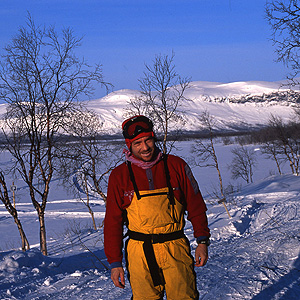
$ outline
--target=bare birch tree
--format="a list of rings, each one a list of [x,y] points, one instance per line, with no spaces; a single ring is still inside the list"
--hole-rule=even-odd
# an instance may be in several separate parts
[[[280,149],[279,141],[277,140],[275,130],[269,126],[259,131],[259,141],[261,144],[261,150],[262,154],[266,155],[266,157],[275,161],[277,169],[279,174],[282,175],[282,171],[281,166],[284,161],[284,157],[282,156],[282,152]]]
[[[176,72],[174,62],[174,52],[171,56],[165,55],[156,55],[151,65],[146,63],[145,68],[144,75],[139,81],[141,96],[131,100],[129,104],[129,109],[126,115],[128,116],[142,113],[150,117],[153,121],[156,131],[162,135],[162,148],[164,153],[170,152],[173,143],[168,144],[170,133],[176,136],[185,122],[183,117],[184,113],[182,105],[186,101],[185,92],[188,88],[190,84],[190,78],[186,77],[182,77]]]
[[[262,146],[261,148],[261,152],[267,156],[267,158],[270,158],[274,160],[276,164],[277,169],[279,174],[282,175],[281,165],[282,161],[282,159],[280,156],[281,153],[280,153],[278,145],[278,142],[273,140],[273,141],[266,140]]]
[[[235,147],[230,151],[233,155],[233,157],[232,161],[230,165],[231,174],[233,179],[241,178],[247,182],[248,183],[253,183],[253,170],[256,163],[255,153],[253,149],[248,149],[246,146],[242,145],[240,146]]]
[[[300,147],[299,124],[285,124],[282,119],[282,118],[277,116],[271,115],[268,125],[269,125],[269,129],[273,131],[274,138],[277,142],[278,150],[288,163],[290,167],[293,174],[299,175],[300,171],[299,167],[300,153]]]
[[[271,27],[272,33],[272,37],[276,51],[277,57],[278,62],[283,62],[287,67],[291,69],[290,79],[292,79],[292,84],[300,84],[296,78],[300,71],[299,51],[300,49],[300,6],[298,0],[273,0],[271,1],[267,1],[266,6],[266,17]]]
[[[214,144],[214,140],[215,136],[214,131],[214,126],[215,122],[213,117],[208,111],[204,111],[199,118],[201,124],[208,132],[209,137],[207,142],[203,139],[196,141],[192,148],[192,151],[195,155],[195,164],[200,167],[210,167],[215,168],[218,174],[219,184],[219,189],[220,195],[216,195],[219,199],[219,203],[223,203],[225,209],[229,217],[231,217],[227,208],[226,204],[226,197],[224,191],[223,181],[216,152]]]
[[[71,109],[74,102],[82,95],[90,96],[92,89],[92,82],[103,83],[102,71],[99,65],[94,68],[89,67],[85,61],[77,58],[75,51],[80,45],[82,39],[75,37],[71,28],[63,29],[59,35],[53,26],[45,27],[37,26],[29,15],[27,25],[19,29],[18,33],[5,48],[5,52],[0,67],[0,99],[5,101],[8,105],[8,110],[6,116],[6,128],[5,132],[8,150],[16,160],[14,168],[28,186],[30,198],[38,216],[40,227],[40,246],[42,254],[47,255],[45,218],[44,218],[51,180],[56,167],[55,151],[65,120],[64,115]]]
[[[90,203],[90,197],[100,197],[106,204],[106,198],[107,180],[111,171],[121,160],[121,144],[110,141],[103,140],[102,122],[100,118],[95,112],[88,110],[81,105],[76,111],[69,116],[65,129],[68,133],[71,141],[60,147],[59,155],[60,163],[60,172],[65,179],[64,183],[69,186],[71,182],[73,190],[75,188],[74,184],[69,179],[71,175],[76,181],[77,191],[82,191],[79,194],[81,200],[88,209],[93,221],[94,228],[96,229],[94,215]],[[84,193],[86,197],[84,200],[80,194]]]

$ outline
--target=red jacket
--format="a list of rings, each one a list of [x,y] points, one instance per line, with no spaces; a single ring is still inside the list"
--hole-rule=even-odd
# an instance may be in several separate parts
[[[123,235],[123,212],[130,204],[134,193],[134,189],[129,176],[129,172],[126,163],[122,163],[113,170],[109,178],[107,198],[106,214],[104,222],[104,249],[109,263],[122,262]],[[210,236],[207,222],[206,211],[206,207],[196,181],[193,176],[189,167],[183,159],[173,155],[168,155],[167,161],[170,174],[171,184],[174,190],[174,195],[177,200],[184,205],[188,213],[187,218],[191,221],[194,231],[195,238],[202,236]],[[139,190],[152,190],[167,187],[164,168],[164,162],[161,160],[150,169],[145,170],[133,164],[132,167],[136,182]]]

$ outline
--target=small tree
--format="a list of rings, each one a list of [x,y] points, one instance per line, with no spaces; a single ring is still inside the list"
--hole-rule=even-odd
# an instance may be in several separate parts
[[[97,230],[96,222],[95,220],[94,213],[91,207],[90,202],[90,197],[88,183],[88,177],[87,179],[88,173],[83,173],[83,189],[86,195],[86,201],[84,201],[81,197],[81,200],[83,203],[88,209],[90,215],[91,215],[93,226],[94,229]]]
[[[264,154],[266,154],[267,158],[270,158],[274,160],[276,164],[279,174],[282,175],[281,166],[282,161],[280,157],[280,153],[278,145],[278,142],[273,140],[273,141],[266,140],[262,146],[261,148],[261,152]]]
[[[34,207],[37,212],[40,226],[40,246],[42,254],[47,255],[45,220],[44,218],[51,180],[56,167],[56,148],[66,120],[65,116],[72,108],[74,102],[82,95],[89,96],[93,89],[91,83],[94,81],[103,84],[102,72],[99,65],[92,69],[83,60],[79,60],[74,52],[82,40],[74,36],[73,31],[69,28],[62,30],[61,34],[57,33],[54,27],[37,27],[29,15],[27,26],[20,28],[18,33],[5,48],[5,52],[0,67],[0,99],[8,103],[5,134],[7,143],[7,149],[15,159],[15,169],[27,185],[29,189],[29,194]]]
[[[169,152],[172,147],[173,143],[168,144],[170,133],[177,134],[184,123],[182,104],[187,100],[184,95],[190,83],[190,78],[183,78],[175,71],[174,58],[174,53],[170,57],[167,55],[157,55],[151,65],[145,65],[144,77],[139,80],[139,84],[141,91],[141,96],[130,100],[127,116],[142,113],[148,115],[153,120],[157,130],[159,132],[163,134],[162,148],[164,153]]]
[[[17,210],[14,205],[13,205],[9,196],[8,189],[5,179],[4,172],[0,170],[0,198],[6,209],[10,214],[13,218],[15,223],[16,223],[18,230],[19,231],[22,243],[22,251],[30,250],[30,246],[25,233],[22,226],[20,219],[18,218],[18,214]]]
[[[281,1],[277,0],[275,1],[267,1],[266,6],[266,17],[271,27],[272,31],[272,37],[274,44],[276,48],[276,52],[279,62],[283,62],[285,65],[291,69],[291,79],[295,79],[294,83],[299,84],[295,78],[299,74],[300,70],[299,52],[300,48],[300,6],[298,0],[289,0]]]
[[[275,161],[278,171],[280,175],[282,174],[281,165],[284,160],[284,159],[281,152],[279,142],[276,137],[276,133],[275,133],[274,129],[269,126],[259,131],[258,136],[259,141],[262,145],[261,146],[261,152],[266,155],[266,157],[271,159]]]
[[[300,146],[299,127],[297,124],[285,124],[281,118],[273,115],[271,115],[270,119],[268,124],[270,129],[274,134],[274,138],[277,142],[278,150],[285,159],[289,163],[291,170],[293,174],[299,175]]]
[[[101,131],[102,125],[101,119],[95,112],[88,110],[81,105],[76,111],[69,116],[68,122],[65,126],[65,130],[69,133],[70,142],[62,145],[59,152],[60,166],[60,173],[65,180],[64,183],[69,187],[71,182],[73,188],[75,188],[74,184],[69,179],[72,175],[76,182],[77,192],[79,190],[85,194],[86,198],[84,200],[79,192],[81,200],[88,209],[93,221],[94,229],[96,227],[93,212],[90,203],[90,195],[96,195],[101,198],[106,204],[106,193],[108,176],[110,172],[121,160],[121,152],[120,145],[103,140]]]
[[[226,197],[224,191],[223,182],[217,156],[214,145],[214,136],[215,138],[214,130],[214,126],[215,122],[213,118],[208,111],[204,111],[199,118],[201,124],[208,132],[209,139],[207,143],[202,140],[197,141],[192,148],[192,153],[196,153],[195,164],[200,167],[211,167],[215,168],[218,174],[219,182],[220,199],[219,202],[223,204],[226,211],[229,217],[231,217],[227,208],[226,204]]]
[[[233,148],[231,151],[232,155],[233,153],[233,158],[230,167],[233,179],[241,178],[247,182],[248,183],[253,182],[253,169],[256,163],[255,153],[253,149],[249,149],[246,147],[242,145],[243,146],[238,146]]]

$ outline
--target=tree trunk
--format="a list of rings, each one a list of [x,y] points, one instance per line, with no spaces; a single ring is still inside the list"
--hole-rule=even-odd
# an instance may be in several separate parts
[[[251,162],[249,160],[249,175],[251,183],[253,183],[253,171]]]
[[[96,221],[95,223],[94,213],[90,207],[88,205],[89,212],[91,216],[93,224],[94,229],[97,230]]]
[[[280,167],[279,162],[275,154],[273,156],[277,166],[279,174],[282,175],[282,173]]]
[[[291,168],[292,174],[296,174],[295,173],[293,162],[289,155],[287,150],[286,145],[282,146],[284,147],[284,152],[289,162],[290,168]]]
[[[213,141],[212,132],[212,128],[210,128],[210,139],[212,152],[213,158],[215,162],[215,166],[218,173],[219,180],[220,186],[220,190],[222,198],[221,201],[229,217],[230,219],[231,217],[231,216],[225,202],[226,202],[226,198],[224,194],[223,183],[220,169],[219,168],[217,157],[214,146]]]
[[[44,216],[44,212],[42,211],[43,212],[39,212],[38,217],[39,215],[40,231],[40,251],[41,251],[43,255],[47,256],[48,255],[47,250],[46,236],[45,221]]]
[[[86,206],[87,206],[92,219],[94,229],[97,230],[96,224],[95,222],[94,215],[93,211],[90,206],[89,196],[88,189],[86,174],[84,174],[85,191],[86,193],[87,199]]]
[[[14,220],[17,225],[20,235],[22,243],[22,251],[26,252],[25,251],[30,249],[30,246],[24,231],[22,227],[21,223],[17,216],[14,216]]]

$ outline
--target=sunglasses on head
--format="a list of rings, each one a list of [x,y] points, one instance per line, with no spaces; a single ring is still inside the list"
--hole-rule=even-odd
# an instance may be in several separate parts
[[[123,127],[123,135],[125,139],[132,139],[139,135],[140,133],[147,132],[151,132],[153,129],[153,123],[147,117],[143,116],[138,116],[133,118],[132,118],[125,123]]]

